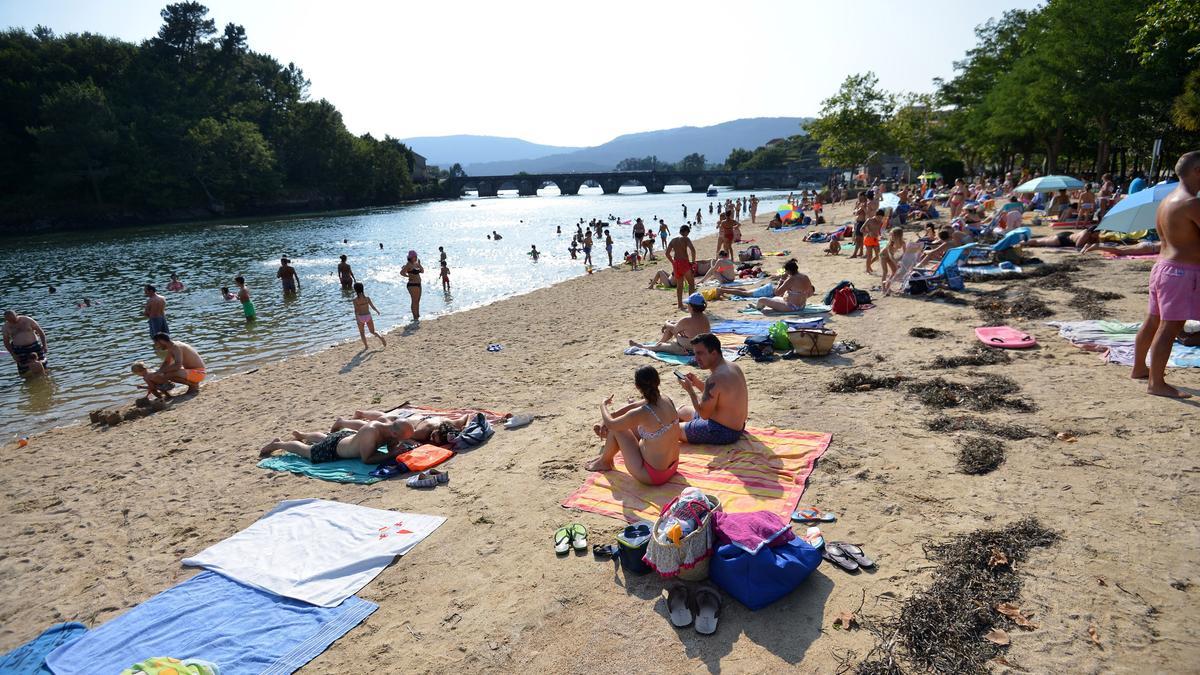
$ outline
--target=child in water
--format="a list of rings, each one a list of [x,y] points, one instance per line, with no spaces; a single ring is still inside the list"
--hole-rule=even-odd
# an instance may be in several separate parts
[[[440,275],[442,280],[443,290],[448,292],[450,289],[450,285],[449,270],[446,262],[444,259],[441,263]]]
[[[353,301],[354,311],[360,335],[365,349],[370,347],[365,336],[365,329],[369,329],[371,334],[379,338],[384,347],[386,347],[386,340],[376,332],[370,312],[372,309],[377,313],[381,313],[374,305],[370,298],[364,294],[364,285],[360,282],[356,282],[353,287],[356,295]]]
[[[235,299],[235,297],[230,291],[228,287],[221,287],[221,293],[223,300],[227,301],[231,301]]]
[[[248,322],[256,318],[256,309],[250,298],[250,294],[246,286],[244,277],[240,276],[234,278],[239,290],[236,297],[241,304],[245,318]]]

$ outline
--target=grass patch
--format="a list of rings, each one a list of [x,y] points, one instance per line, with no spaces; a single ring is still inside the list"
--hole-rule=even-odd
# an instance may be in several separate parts
[[[1012,359],[1004,350],[990,348],[981,344],[974,344],[965,355],[948,357],[944,356],[937,356],[930,366],[934,368],[943,369],[956,368],[962,366],[984,366],[1010,363]]]
[[[925,327],[913,327],[908,330],[908,335],[915,338],[932,339],[940,338],[941,336],[945,335],[945,332],[937,329]]]
[[[1038,436],[1034,432],[1023,426],[1013,424],[992,422],[983,418],[959,415],[955,416],[940,415],[925,421],[926,428],[932,431],[942,432],[957,431],[973,431],[1011,440],[1022,440]]]
[[[999,440],[973,436],[958,439],[959,449],[957,463],[958,469],[963,473],[974,475],[980,475],[989,473],[997,468],[1005,459],[1005,448],[1003,443]]]
[[[951,381],[938,377],[927,380],[908,384],[906,390],[916,396],[920,402],[929,407],[946,409],[965,406],[977,411],[986,411],[1002,408],[1022,412],[1032,412],[1037,408],[1026,400],[1009,397],[1020,391],[1020,387],[1012,379],[1001,376],[987,375],[979,378],[979,383],[967,383]]]
[[[840,373],[829,386],[829,391],[836,393],[849,393],[879,389],[895,389],[905,379],[900,376],[894,376],[878,377],[859,372]]]
[[[895,622],[896,635],[908,658],[918,669],[940,673],[984,674],[990,672],[988,662],[1003,653],[1006,647],[992,643],[983,637],[995,628],[1015,629],[1014,621],[995,610],[1002,603],[1018,603],[1022,580],[1013,570],[1014,564],[1023,563],[1032,548],[1049,546],[1059,539],[1059,534],[1045,528],[1035,518],[1027,518],[1003,528],[991,530],[980,529],[925,548],[926,557],[937,564],[931,585],[904,601]]]

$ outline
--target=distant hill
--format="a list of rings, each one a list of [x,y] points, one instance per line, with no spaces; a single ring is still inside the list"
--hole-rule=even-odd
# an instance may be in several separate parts
[[[464,165],[488,162],[532,159],[548,155],[575,151],[580,148],[537,144],[515,138],[475,135],[453,135],[449,136],[402,138],[402,142],[419,154],[425,157],[428,163],[443,168],[447,168],[456,162]]]
[[[772,139],[786,137],[800,133],[800,126],[807,118],[788,117],[740,119],[706,127],[683,127],[622,135],[602,145],[587,148],[556,152],[533,158],[512,158],[505,161],[490,161],[462,162],[469,175],[500,175],[520,172],[591,171],[612,170],[619,161],[631,157],[657,156],[662,161],[675,162],[694,152],[703,154],[709,162],[722,162],[733,148],[753,149]],[[414,149],[423,154],[419,146],[413,145]]]

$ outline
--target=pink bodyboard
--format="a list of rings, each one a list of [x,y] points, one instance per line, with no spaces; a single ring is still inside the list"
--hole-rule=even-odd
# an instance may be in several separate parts
[[[1029,334],[1007,326],[998,327],[980,327],[975,330],[977,338],[986,345],[993,347],[1012,349],[1017,349],[1033,347],[1037,344],[1036,340]]]

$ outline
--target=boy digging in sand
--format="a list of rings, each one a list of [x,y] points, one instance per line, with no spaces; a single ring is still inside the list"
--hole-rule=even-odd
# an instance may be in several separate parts
[[[386,340],[376,332],[370,311],[374,310],[377,314],[382,314],[374,305],[371,299],[364,292],[364,285],[360,282],[356,282],[353,287],[356,294],[353,300],[353,306],[359,333],[365,349],[370,348],[365,335],[365,330],[369,329],[372,335],[380,339],[382,345],[386,348]]]

